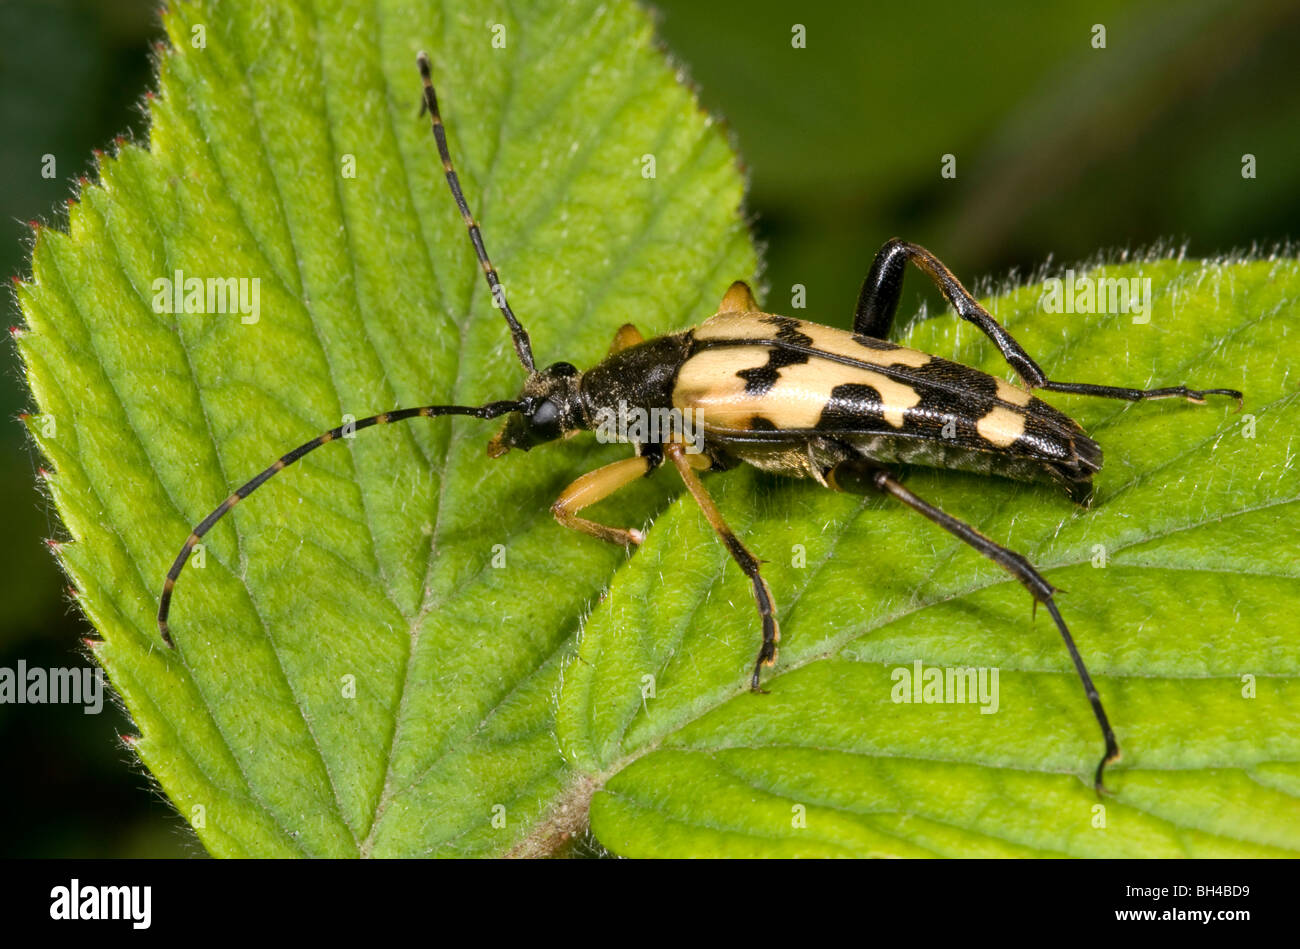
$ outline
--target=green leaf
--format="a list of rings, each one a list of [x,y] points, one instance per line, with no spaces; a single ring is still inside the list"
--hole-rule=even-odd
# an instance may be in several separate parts
[[[129,742],[214,855],[494,854],[511,850],[584,781],[564,763],[554,737],[554,695],[579,622],[626,554],[592,540],[563,536],[547,506],[572,478],[623,453],[585,440],[492,464],[483,455],[489,427],[473,420],[416,420],[323,448],[266,485],[208,535],[203,569],[191,565],[177,583],[171,624],[179,651],[161,649],[154,618],[163,576],[193,525],[241,483],[286,450],[343,421],[400,406],[513,398],[523,378],[446,186],[426,120],[418,117],[417,49],[430,51],[455,161],[513,305],[530,330],[539,361],[596,362],[623,321],[655,334],[707,317],[729,281],[755,272],[756,257],[739,210],[743,184],[728,145],[655,48],[649,17],[632,2],[461,5],[409,0],[286,2],[170,3],[149,145],[122,146],[70,214],[69,233],[41,230],[20,300],[28,325],[18,341],[39,413],[28,426],[54,467],[48,486],[71,536],[57,551],[103,641],[92,646],[141,731]],[[260,316],[156,312],[154,280],[180,272],[189,277],[259,279]],[[631,493],[624,517],[644,522],[663,502],[663,489],[648,481]]]
[[[1080,421],[1106,451],[1093,508],[1079,509],[1053,488],[916,468],[907,481],[914,491],[1026,556],[1065,592],[1056,597],[1095,679],[1124,753],[1106,777],[1113,794],[1099,800],[1090,783],[1103,742],[1068,656],[1049,617],[1031,618],[1029,595],[996,566],[920,517],[888,500],[837,495],[813,485],[739,471],[705,478],[727,520],[765,566],[782,627],[781,654],[761,696],[745,690],[760,636],[748,584],[687,498],[668,510],[587,623],[560,697],[559,736],[571,763],[594,777],[591,828],[605,847],[628,856],[954,855],[1197,856],[1284,855],[1300,851],[1300,656],[1294,617],[1300,613],[1300,475],[1295,460],[1300,408],[1292,367],[1300,360],[1300,266],[1290,258],[1202,263],[1163,259],[1099,268],[1091,276],[1151,278],[1154,310],[1145,325],[1128,316],[1043,313],[1040,285],[992,299],[990,309],[1055,379],[1147,386],[1181,383],[1244,390],[1244,415],[1228,400],[1127,403],[1077,396],[1045,396]],[[999,669],[997,712],[984,715],[979,704],[895,703],[893,672],[925,666]],[[951,314],[920,322],[902,335],[910,345],[1014,378],[986,338]]]
[[[47,484],[71,535],[57,550],[102,641],[93,646],[141,731],[130,743],[210,851],[219,855],[545,854],[586,824],[617,854],[1285,855],[1300,850],[1297,533],[1295,333],[1300,268],[1294,260],[1144,261],[1097,272],[1153,279],[1153,319],[1042,313],[1037,286],[996,297],[990,307],[1056,378],[1110,383],[1239,386],[1248,396],[1242,417],[1222,402],[1127,404],[1049,395],[1101,440],[1107,456],[1093,509],[1081,511],[1050,489],[945,472],[912,471],[909,485],[1048,571],[1126,752],[1100,802],[1089,785],[1101,740],[1057,632],[999,570],[908,511],[742,470],[707,479],[729,521],[760,557],[781,611],[783,650],[762,697],[744,691],[758,636],[748,587],[689,500],[670,506],[635,557],[556,527],[546,508],[572,477],[627,453],[583,438],[491,464],[482,455],[489,427],[469,420],[414,421],[320,450],[266,486],[208,535],[203,568],[189,567],[175,590],[176,653],[161,649],[153,619],[163,575],[195,521],[278,454],[344,419],[405,405],[511,397],[522,377],[445,186],[419,103],[414,52],[429,49],[462,182],[540,361],[596,362],[623,321],[652,334],[698,322],[757,261],[738,209],[743,186],[726,143],[655,51],[647,16],[631,3],[465,7],[404,1],[173,4],[148,148],[122,147],[70,214],[70,234],[41,230],[20,298],[28,325],[18,340],[40,413],[27,424],[54,467]],[[260,316],[157,313],[153,281],[180,271],[189,276],[260,279]],[[999,705],[893,703],[895,669],[996,666]],[[987,340],[949,315],[912,326],[910,344],[1011,377]],[[667,470],[595,510],[609,523],[645,523],[676,487]]]

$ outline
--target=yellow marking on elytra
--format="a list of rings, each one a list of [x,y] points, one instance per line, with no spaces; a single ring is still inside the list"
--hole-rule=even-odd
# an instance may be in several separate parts
[[[1024,434],[1025,426],[1025,415],[1000,406],[996,406],[976,422],[977,433],[983,438],[998,447],[1008,447]]]
[[[741,346],[703,350],[686,361],[679,371],[673,394],[673,406],[698,412],[706,427],[750,430],[754,415],[761,415],[779,429],[807,429],[816,427],[835,387],[851,384],[870,386],[880,395],[882,415],[891,426],[902,429],[907,411],[920,403],[922,397],[916,389],[870,369],[815,358],[806,363],[780,367],[776,383],[764,393],[746,393],[746,380],[737,373],[766,366],[770,350],[762,346]]]
[[[996,378],[996,397],[1001,400],[1015,405],[1024,406],[1028,405],[1032,398],[1031,393],[1000,378]]]
[[[926,353],[888,343],[882,348],[867,346],[855,339],[851,332],[795,319],[795,329],[810,339],[811,348],[879,366],[901,365],[916,368],[929,364],[934,358]],[[754,311],[744,312],[721,310],[694,331],[695,340],[736,339],[777,339],[781,325],[766,321],[773,315]]]

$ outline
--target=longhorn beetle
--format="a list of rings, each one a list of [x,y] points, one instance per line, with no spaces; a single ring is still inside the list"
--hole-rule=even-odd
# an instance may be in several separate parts
[[[561,524],[613,543],[632,546],[644,540],[640,530],[611,527],[579,516],[578,512],[652,471],[667,458],[750,583],[761,621],[762,639],[749,688],[760,693],[760,670],[775,663],[779,634],[773,599],[753,555],[728,527],[696,472],[725,470],[743,463],[791,477],[809,477],[836,491],[887,494],[933,522],[1005,569],[1049,612],[1069,652],[1104,738],[1105,752],[1095,771],[1094,787],[1102,792],[1104,768],[1121,754],[1096,688],[1053,598],[1056,588],[1023,557],[917,496],[901,482],[891,465],[909,463],[1057,484],[1080,506],[1091,503],[1092,477],[1102,464],[1102,449],[1069,417],[1031,394],[1035,389],[1135,401],[1176,397],[1202,404],[1208,394],[1243,399],[1236,389],[1138,388],[1053,381],[933,254],[917,245],[893,238],[878,252],[859,295],[852,333],[761,311],[745,282],[733,282],[714,315],[694,329],[647,340],[629,323],[618,330],[607,358],[584,373],[565,361],[537,370],[528,335],[509,306],[452,164],[426,53],[416,60],[423,82],[422,114],[427,111],[447,182],[464,221],[495,304],[501,309],[527,377],[517,398],[478,406],[435,405],[393,410],[353,422],[355,430],[416,418],[457,415],[486,419],[507,416],[504,426],[487,446],[491,458],[594,428],[613,410],[689,410],[703,420],[703,450],[691,453],[679,431],[657,440],[632,441],[636,454],[578,477],[555,501],[551,511]],[[987,334],[1023,382],[1023,389],[972,368],[887,342],[908,261],[935,283],[957,313]],[[289,452],[235,491],[195,527],[168,571],[160,599],[157,624],[164,642],[174,647],[167,623],[172,589],[195,544],[233,507],[285,467],[345,433],[340,425]]]

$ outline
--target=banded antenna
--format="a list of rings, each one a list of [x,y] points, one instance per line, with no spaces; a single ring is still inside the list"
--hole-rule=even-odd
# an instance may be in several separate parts
[[[529,336],[513,313],[486,250],[479,226],[470,211],[462,190],[451,158],[432,80],[430,61],[426,52],[422,51],[417,54],[417,62],[424,86],[421,114],[426,112],[430,115],[432,131],[442,162],[448,185],[460,211],[488,285],[495,305],[499,307],[509,327],[519,360],[530,374],[536,371]]]
[[[515,401],[496,401],[481,406],[437,405],[396,409],[333,428],[289,452],[237,489],[193,529],[167,573],[159,603],[157,622],[161,637],[167,646],[175,648],[168,622],[173,589],[195,546],[238,503],[284,469],[321,446],[366,428],[414,419],[454,415],[491,419],[524,408],[523,403]],[[417,61],[424,84],[422,111],[430,113],[433,133],[441,157],[449,187],[463,217],[495,303],[504,313],[520,361],[530,374],[536,372],[529,337],[512,312],[486,251],[478,225],[470,213],[451,160],[431,78],[430,62],[426,53],[419,52]]]
[[[161,638],[168,647],[176,648],[167,623],[174,586],[195,546],[234,506],[287,467],[321,446],[366,428],[419,418],[458,415],[489,419],[520,409],[522,404],[514,401],[497,401],[482,406],[438,405],[396,409],[333,428],[290,451],[236,490],[193,529],[167,573],[159,603],[157,622]]]

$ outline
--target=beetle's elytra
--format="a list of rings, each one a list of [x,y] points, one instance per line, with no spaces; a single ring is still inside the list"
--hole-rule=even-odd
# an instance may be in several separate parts
[[[1212,394],[1243,400],[1238,390],[1171,387],[1146,390],[1051,380],[934,255],[920,246],[892,239],[878,252],[859,296],[852,333],[761,311],[745,283],[733,283],[713,316],[694,329],[645,341],[631,324],[619,329],[607,358],[584,373],[564,361],[537,370],[528,336],[506,299],[454,171],[425,53],[417,61],[424,85],[423,102],[453,198],[460,209],[492,295],[507,322],[519,360],[528,374],[518,398],[478,406],[440,405],[394,410],[353,422],[354,430],[413,418],[458,415],[488,419],[507,415],[505,425],[487,446],[492,458],[596,427],[604,412],[687,410],[703,424],[702,450],[691,452],[679,432],[651,440],[629,439],[637,454],[583,475],[562,493],[551,509],[561,524],[618,544],[639,544],[641,532],[592,522],[578,513],[669,460],[752,585],[763,635],[749,687],[760,692],[761,669],[776,662],[778,632],[773,599],[755,558],[725,523],[696,472],[727,469],[743,463],[789,476],[810,477],[837,491],[885,493],[926,517],[1003,567],[1045,606],[1060,631],[1103,734],[1105,749],[1094,775],[1095,788],[1102,791],[1104,768],[1119,757],[1118,745],[1095,687],[1054,600],[1055,589],[1027,560],[922,499],[902,484],[890,466],[909,463],[1059,484],[1074,502],[1087,506],[1103,452],[1075,421],[1031,394],[1036,389],[1134,401],[1178,397],[1199,403]],[[1023,382],[1023,388],[963,365],[887,342],[909,260],[936,283],[959,316],[975,324],[990,338]],[[157,619],[164,642],[173,645],[167,621],[173,587],[194,546],[228,510],[285,467],[344,433],[338,426],[286,454],[238,489],[194,528],[167,574]]]

